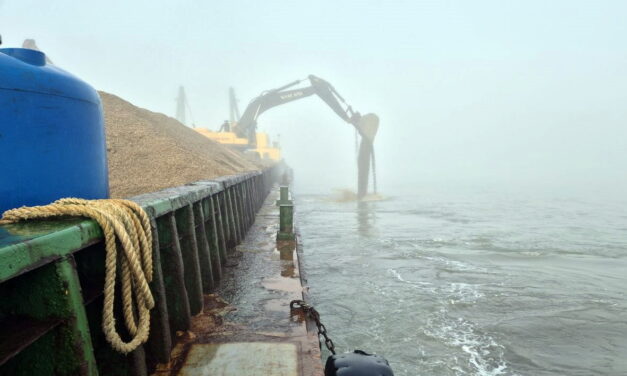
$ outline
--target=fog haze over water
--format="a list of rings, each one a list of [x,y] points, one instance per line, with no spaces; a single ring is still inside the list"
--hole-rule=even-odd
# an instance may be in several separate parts
[[[624,375],[627,371],[627,337],[625,275],[627,268],[626,216],[621,207],[608,200],[604,203],[570,199],[514,198],[478,192],[460,195],[439,191],[424,196],[404,195],[377,202],[331,202],[318,195],[304,195],[297,198],[298,217],[305,256],[304,262],[312,297],[332,338],[340,352],[356,348],[384,355],[392,363],[396,376],[435,375],[441,376],[590,375]]]
[[[105,4],[64,0],[52,2],[4,0],[0,5],[0,28],[7,46],[19,46],[24,38],[33,38],[59,65],[86,80],[99,89],[117,94],[137,105],[173,115],[177,85],[185,85],[196,125],[216,129],[228,115],[228,87],[233,85],[240,100],[240,110],[259,93],[313,73],[330,81],[357,111],[377,113],[382,120],[376,146],[380,188],[385,192],[424,186],[455,186],[521,187],[554,192],[575,191],[593,195],[620,194],[627,189],[627,116],[627,27],[623,16],[627,11],[624,1],[472,1],[402,1],[398,2],[326,1],[311,3],[234,1],[222,2],[109,1]],[[288,162],[296,169],[302,190],[355,186],[353,131],[317,98],[310,98],[268,111],[260,118],[259,129],[280,136]]]

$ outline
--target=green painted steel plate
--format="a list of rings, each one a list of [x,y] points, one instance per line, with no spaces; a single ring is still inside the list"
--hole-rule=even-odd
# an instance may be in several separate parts
[[[11,224],[0,226],[0,282],[4,281],[27,271],[43,265],[96,242],[101,239],[102,233],[98,225],[94,221],[78,218],[71,219],[49,220]]]

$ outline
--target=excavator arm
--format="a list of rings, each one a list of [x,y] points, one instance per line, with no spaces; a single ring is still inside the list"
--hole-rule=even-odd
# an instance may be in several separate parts
[[[352,110],[351,106],[347,106],[341,95],[326,81],[313,75],[309,75],[307,79],[311,82],[309,86],[303,88],[289,89],[299,84],[305,80],[298,80],[278,88],[267,91],[252,100],[245,110],[234,129],[238,136],[248,138],[250,145],[255,145],[256,141],[255,132],[256,134],[257,119],[262,113],[271,108],[297,100],[311,96],[315,94],[319,97],[339,116],[345,121],[355,126],[357,130],[361,133],[359,125],[360,114]]]
[[[362,115],[351,108],[329,82],[310,74],[307,78],[311,85],[301,88],[293,88],[305,80],[298,80],[278,88],[264,92],[250,102],[239,120],[232,129],[239,137],[248,138],[250,146],[254,147],[256,143],[256,134],[257,120],[261,114],[271,108],[294,101],[314,95],[319,97],[344,121],[353,125],[361,137],[361,141],[358,153],[358,198],[361,199],[367,194],[370,167],[372,167],[373,178],[375,178],[374,154],[373,141],[378,129],[379,119],[375,114]],[[376,192],[376,179],[373,183]]]

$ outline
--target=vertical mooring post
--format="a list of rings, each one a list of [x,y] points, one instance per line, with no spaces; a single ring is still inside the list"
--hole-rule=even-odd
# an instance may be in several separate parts
[[[287,186],[280,186],[280,197],[277,203],[277,205],[286,204],[292,204],[291,200],[289,200],[289,187]]]
[[[294,240],[295,236],[293,230],[293,202],[289,198],[289,190],[288,186],[280,186],[280,198],[276,201],[276,205],[279,206],[279,230],[277,234],[277,240]]]

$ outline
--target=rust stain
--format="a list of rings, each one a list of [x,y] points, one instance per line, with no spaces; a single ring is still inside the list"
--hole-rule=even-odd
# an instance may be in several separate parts
[[[286,277],[293,278],[298,277],[298,270],[293,262],[283,262],[281,266],[281,275],[282,277]]]

